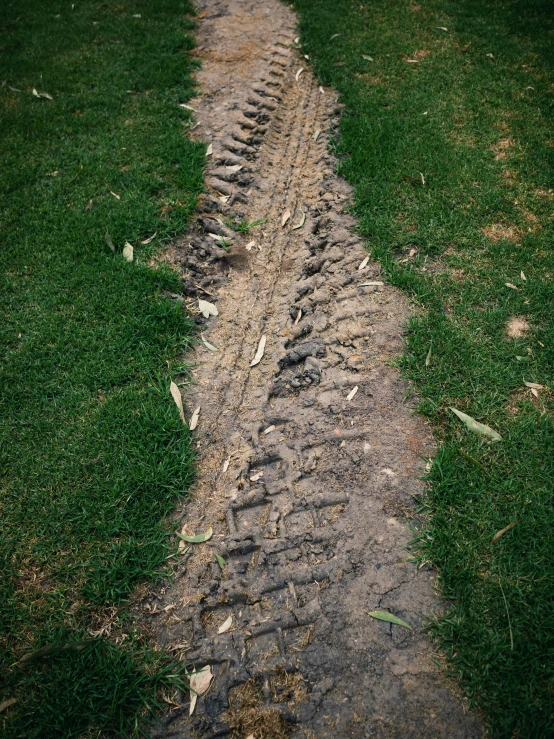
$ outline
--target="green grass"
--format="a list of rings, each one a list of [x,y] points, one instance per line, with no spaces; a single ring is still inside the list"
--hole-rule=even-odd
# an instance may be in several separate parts
[[[431,487],[423,503],[429,525],[418,535],[418,556],[437,565],[443,594],[452,607],[432,627],[473,706],[481,707],[493,737],[552,737],[554,733],[554,436],[552,387],[554,360],[554,251],[552,246],[554,147],[554,16],[551,3],[539,0],[425,0],[371,0],[293,0],[300,15],[301,43],[323,82],[337,88],[344,106],[336,148],[342,172],[355,187],[355,209],[363,235],[391,281],[400,286],[421,306],[410,323],[402,368],[421,394],[420,411],[433,421],[440,447],[429,476]],[[468,432],[448,407],[456,407],[497,430],[504,439],[493,445]],[[524,316],[531,328],[522,338],[505,338],[506,322],[513,316]],[[535,399],[523,380],[547,385]],[[493,544],[494,533],[517,520],[518,524]],[[430,366],[424,362],[431,346]]]
[[[169,382],[179,369],[179,356],[192,339],[192,325],[182,309],[163,294],[179,290],[178,277],[167,268],[151,268],[148,263],[164,242],[184,229],[202,187],[203,147],[186,139],[191,114],[178,106],[193,95],[189,0],[108,0],[104,3],[26,0],[5,0],[0,11],[0,55],[3,83],[0,92],[0,217],[2,245],[0,255],[1,366],[0,371],[0,622],[1,700],[17,698],[17,702],[0,715],[3,737],[68,737],[134,733],[148,706],[155,707],[158,688],[181,681],[162,654],[150,650],[124,606],[138,584],[158,578],[172,552],[165,518],[192,481],[192,446],[169,394]],[[85,638],[104,624],[112,608],[122,609],[111,634],[79,652],[66,652],[19,664],[25,654],[42,647]],[[120,254],[126,240],[135,246],[135,262],[127,263]],[[116,252],[109,250],[104,234],[110,233]],[[34,97],[33,89],[53,99]]]

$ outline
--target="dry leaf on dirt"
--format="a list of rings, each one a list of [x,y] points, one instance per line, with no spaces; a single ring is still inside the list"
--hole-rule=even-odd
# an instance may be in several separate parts
[[[230,629],[233,621],[233,618],[231,614],[218,629],[218,634],[220,634],[224,633]]]
[[[172,381],[170,385],[170,392],[178,408],[180,417],[183,423],[186,424],[186,420],[184,414],[181,394],[177,385]]]
[[[260,362],[264,355],[265,348],[266,342],[266,336],[262,334],[258,347],[256,354],[252,361],[251,360],[250,366],[252,367],[256,365]]]
[[[230,462],[230,458],[229,458],[224,461],[224,462],[222,470],[222,473],[224,473],[228,470]]]
[[[134,249],[132,245],[127,242],[126,242],[124,247],[122,251],[122,255],[125,260],[129,262],[132,262],[134,258]]]
[[[213,675],[211,671],[211,667],[208,665],[201,670],[191,675],[189,679],[190,691],[190,700],[189,715],[193,714],[197,701],[197,697],[203,695],[209,688]]]
[[[195,112],[196,112],[196,109],[184,103],[180,103],[182,104],[179,104],[179,107]]]
[[[491,543],[493,543],[500,539],[502,536],[514,527],[519,523],[519,521],[515,521],[497,532],[491,539]]]
[[[198,424],[199,416],[201,407],[199,405],[194,411],[191,417],[189,425],[189,430],[191,431],[195,430]]]
[[[291,216],[291,212],[288,208],[283,215],[281,220],[281,224],[283,228],[284,227]]]
[[[389,612],[385,611],[373,611],[371,612],[367,612],[369,616],[378,620],[384,621],[393,624],[401,626],[410,630],[414,630],[409,624],[398,617]]]
[[[369,261],[369,256],[366,256],[360,264],[358,268],[358,271],[360,271],[366,267]]]
[[[218,316],[218,311],[217,307],[213,304],[205,300],[199,299],[198,302],[198,308],[202,314],[205,318],[209,318],[211,316]]]
[[[317,129],[315,133],[313,138],[314,142],[318,142],[317,141],[321,133],[321,130],[319,129]]]
[[[368,281],[370,282],[365,282],[360,284],[360,286],[382,286],[385,284],[381,281]]]
[[[346,398],[347,402],[348,401],[352,400],[358,391],[358,386],[355,386],[348,394]]]
[[[303,211],[302,216],[300,222],[296,225],[291,228],[290,230],[291,232],[298,229],[302,228],[302,227],[305,223],[306,219],[306,215]]]
[[[304,70],[304,68],[300,68],[297,72],[295,76],[296,81],[298,81],[300,77]]]
[[[189,543],[203,543],[207,541],[211,538],[213,534],[213,530],[211,526],[204,533],[195,535],[186,535],[182,533],[177,532],[177,536],[182,540]]]
[[[207,148],[206,152],[206,156],[209,156],[213,154],[213,147],[212,143],[210,143]]]
[[[201,340],[208,350],[215,352],[220,351],[215,346],[210,343],[204,338],[202,334],[201,335]]]
[[[256,245],[256,242],[254,241],[250,241],[245,247],[246,250],[249,251]]]
[[[140,243],[143,245],[149,245],[154,240],[157,235],[157,230],[154,234]]]
[[[4,700],[0,704],[0,713],[1,713],[12,705],[16,703],[18,699],[16,698],[12,698]]]
[[[533,389],[540,390],[544,389],[544,386],[540,384],[532,382],[524,381],[524,385],[529,388]]]
[[[450,406],[450,410],[456,414],[464,423],[469,430],[486,437],[494,441],[500,441],[502,438],[499,433],[482,423],[478,422],[470,416]]]
[[[300,320],[302,316],[302,311],[300,308],[299,310],[293,325],[297,325]]]
[[[263,431],[264,435],[266,435],[270,433],[276,429],[276,427],[275,425],[271,425]]]
[[[250,477],[250,481],[256,482],[257,481],[263,477],[264,473],[263,469],[262,471],[259,472],[255,474]]]

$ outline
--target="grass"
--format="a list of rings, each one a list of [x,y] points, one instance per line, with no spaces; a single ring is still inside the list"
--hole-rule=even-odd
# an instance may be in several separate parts
[[[554,735],[554,463],[553,384],[554,348],[554,252],[552,244],[554,145],[554,13],[546,1],[408,0],[293,0],[300,15],[301,44],[323,82],[336,88],[344,105],[336,148],[342,172],[355,187],[355,210],[361,230],[390,280],[404,289],[419,306],[410,323],[402,368],[420,393],[420,411],[433,422],[440,446],[429,475],[430,490],[423,502],[429,525],[418,534],[418,556],[438,567],[442,592],[451,605],[432,627],[472,705],[481,708],[492,736],[537,739]],[[493,444],[467,430],[450,410],[453,406],[500,432],[503,441]],[[519,336],[508,337],[507,325],[516,316],[530,327]],[[493,543],[493,534],[516,521],[516,525]],[[534,396],[524,380],[546,386]]]
[[[134,734],[149,709],[155,708],[161,687],[183,683],[164,655],[149,648],[124,606],[139,583],[159,577],[173,551],[165,518],[192,481],[193,448],[169,395],[169,382],[179,369],[179,355],[192,339],[192,323],[164,291],[179,291],[179,280],[168,268],[148,266],[157,249],[185,226],[201,189],[204,149],[186,138],[191,113],[178,106],[193,95],[189,0],[107,0],[103,3],[29,0],[5,0],[0,15],[0,56],[4,81],[0,89],[1,235],[0,497],[1,534],[0,623],[1,699],[18,699],[0,715],[3,736],[36,738]],[[58,652],[34,661],[20,662],[22,657],[39,648],[89,638],[92,632],[100,635],[85,650]],[[126,240],[135,246],[135,262],[129,263],[120,255]],[[98,633],[113,619],[110,639]],[[115,246],[115,255],[106,244],[106,232]]]

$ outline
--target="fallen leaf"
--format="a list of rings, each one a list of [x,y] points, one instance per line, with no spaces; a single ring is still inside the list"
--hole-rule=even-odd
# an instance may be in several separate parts
[[[187,535],[177,532],[177,536],[182,540],[189,543],[203,543],[207,541],[211,538],[213,534],[213,530],[211,526],[203,534],[191,535]]]
[[[491,53],[487,53],[486,56],[492,59],[494,59],[494,55]]]
[[[230,462],[230,458],[229,458],[224,461],[224,462],[222,470],[222,473],[224,473],[228,470]]]
[[[502,529],[495,533],[491,540],[491,543],[493,543],[500,539],[502,536],[519,523],[519,521],[515,521]]]
[[[297,225],[293,226],[290,230],[291,232],[298,229],[303,228],[301,227],[305,224],[306,218],[306,214],[302,211],[302,216],[300,221]]]
[[[91,210],[93,206],[93,201],[94,200],[90,199],[88,204],[87,205],[85,209],[87,211]]]
[[[196,112],[196,109],[184,103],[180,103],[182,104],[179,104],[179,107],[195,112]]]
[[[302,311],[300,308],[299,310],[293,325],[297,325],[300,320],[302,316]]]
[[[199,416],[201,407],[199,405],[194,411],[191,417],[189,425],[189,430],[191,431],[195,430],[198,424]]]
[[[448,28],[444,27],[436,27],[438,30],[442,30],[446,32],[448,31]]]
[[[254,241],[250,241],[245,247],[246,250],[250,251],[256,244],[256,242]]]
[[[106,231],[105,238],[106,242],[109,247],[114,255],[115,253],[115,247],[111,238],[110,234]]]
[[[323,94],[326,92],[324,90],[323,87],[320,86],[319,89],[320,93]]]
[[[527,280],[527,279],[523,271],[521,271],[520,274],[521,279],[525,281]]]
[[[213,677],[210,666],[206,666],[199,671],[190,675],[189,679],[190,691],[190,700],[189,715],[193,714],[197,701],[197,697],[203,695],[208,689]]]
[[[365,282],[360,284],[359,286],[382,286],[385,284],[381,281],[368,281],[370,282]]]
[[[264,355],[265,348],[266,342],[266,336],[262,335],[261,339],[260,339],[257,351],[255,356],[253,360],[251,361],[250,366],[252,367],[258,364],[261,360]]]
[[[419,63],[419,61],[417,60],[409,59],[405,59],[405,62],[410,63]]]
[[[534,397],[538,398],[539,397],[539,393],[538,392],[535,388],[531,388],[531,393],[532,393]]]
[[[515,290],[519,290],[519,288],[511,283],[508,282],[504,284],[510,288]]]
[[[146,239],[141,242],[142,245],[149,245],[154,239],[157,235],[157,230],[152,236]]]
[[[226,565],[226,563],[223,557],[217,553],[215,553],[215,557],[218,564],[221,570],[223,570]]]
[[[529,388],[533,389],[540,390],[544,389],[544,386],[540,384],[535,383],[526,381],[524,381],[524,385]]]
[[[367,55],[362,55],[362,58],[365,60],[373,62],[374,60],[371,56]]]
[[[282,217],[281,224],[283,228],[289,219],[291,216],[291,212],[288,208],[283,215]]]
[[[17,703],[18,699],[16,698],[12,698],[5,700],[0,703],[0,713],[1,713],[12,705],[16,703]]]
[[[317,129],[315,133],[313,138],[314,142],[318,142],[317,141],[321,133],[321,130],[319,129]]]
[[[137,18],[141,18],[141,14],[133,14],[133,16],[131,17]]]
[[[304,68],[300,68],[297,72],[295,76],[296,81],[298,81],[300,77],[304,70]]]
[[[232,615],[230,615],[218,629],[218,634],[220,634],[224,633],[230,629],[232,625],[233,619]]]
[[[40,99],[46,99],[52,102],[53,98],[50,94],[49,94],[45,92],[39,93],[36,89],[32,89],[32,94],[36,97]]]
[[[122,197],[118,194],[112,191],[109,192],[118,200],[122,199],[120,198]]]
[[[276,429],[276,427],[275,425],[271,425],[263,431],[264,435],[266,435],[270,433]]]
[[[367,612],[369,616],[376,619],[398,625],[413,631],[413,628],[406,622],[389,612],[385,611],[373,611],[371,612]]]
[[[190,550],[190,549],[191,548],[186,546],[186,542],[182,540],[179,540],[178,548],[179,552],[179,553],[184,554]]]
[[[425,178],[422,172],[420,172],[420,176],[421,180],[423,186],[425,186],[426,182]]]
[[[330,37],[330,40],[334,40],[334,39],[339,37],[343,35],[342,33],[336,33]]]
[[[202,334],[201,335],[201,340],[208,350],[215,352],[219,351],[215,346],[210,343],[204,338]]]
[[[358,271],[360,271],[366,267],[369,261],[369,256],[366,256],[360,264],[358,268]]]
[[[133,261],[134,255],[134,250],[132,245],[125,241],[125,245],[122,251],[122,255],[126,261],[131,262]]]
[[[263,470],[253,475],[249,478],[251,481],[255,482],[262,478],[264,474],[264,472]]]
[[[430,364],[432,353],[432,345],[431,345],[428,351],[425,362],[425,365],[427,368]]]
[[[358,386],[355,386],[349,393],[346,398],[347,401],[349,401],[353,399],[356,394],[358,390]]]
[[[450,406],[450,410],[453,412],[463,421],[467,428],[475,433],[488,437],[493,441],[500,441],[502,438],[500,434],[484,424],[478,422],[470,416]]]
[[[172,381],[170,384],[170,392],[179,411],[179,414],[183,424],[186,424],[186,419],[185,419],[183,406],[181,394],[177,385]]]
[[[208,318],[213,315],[214,316],[218,316],[218,311],[217,307],[213,304],[205,300],[199,299],[198,302],[198,308],[204,317]]]
[[[226,167],[227,171],[232,173],[236,173],[242,170],[243,169],[243,165],[232,165]]]

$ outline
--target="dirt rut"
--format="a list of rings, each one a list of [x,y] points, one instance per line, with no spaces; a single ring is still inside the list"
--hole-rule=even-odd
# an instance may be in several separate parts
[[[205,321],[203,336],[218,352],[200,346],[193,384],[184,396],[189,409],[201,406],[197,433],[200,477],[184,519],[187,534],[214,527],[214,536],[207,544],[195,545],[176,570],[175,580],[147,603],[149,626],[159,639],[199,668],[210,664],[215,678],[189,718],[188,699],[153,729],[153,736],[204,737],[481,737],[480,721],[465,712],[432,661],[432,647],[419,631],[424,615],[439,609],[430,572],[410,564],[406,548],[411,535],[404,521],[421,489],[420,456],[431,452],[429,431],[405,401],[409,389],[388,361],[402,350],[402,330],[410,310],[403,296],[381,281],[378,265],[368,262],[353,219],[347,212],[351,190],[337,175],[327,144],[338,112],[334,92],[320,88],[295,47],[295,17],[279,0],[203,0],[198,33],[201,97],[193,102],[199,124],[194,134],[213,144],[206,182],[210,191],[194,229],[168,255],[183,271],[183,294],[217,304],[219,316]],[[415,631],[374,620],[367,611],[389,611],[410,623]],[[227,220],[264,222],[244,235],[228,229]],[[266,342],[262,361],[251,366],[263,336]],[[223,634],[217,630],[231,615],[233,625]]]

